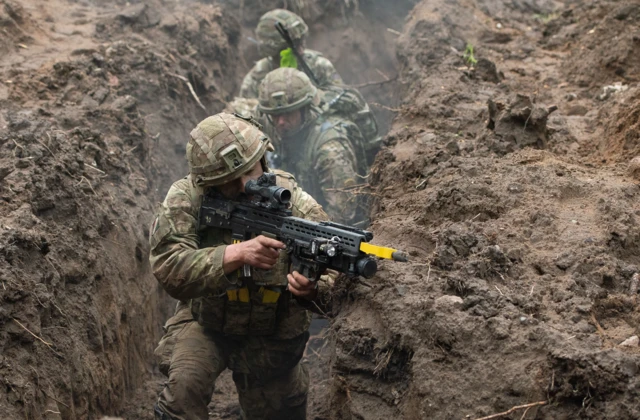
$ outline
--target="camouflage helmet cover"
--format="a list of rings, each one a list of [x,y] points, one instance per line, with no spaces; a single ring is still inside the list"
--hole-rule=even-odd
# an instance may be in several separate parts
[[[315,87],[306,74],[296,69],[286,67],[282,67],[268,73],[261,83],[259,89],[258,106],[258,110],[266,114],[275,115],[284,114],[318,102],[318,89]]]
[[[259,21],[256,30],[256,36],[258,40],[261,54],[265,57],[269,57],[278,56],[281,51],[288,48],[287,44],[274,26],[278,21],[286,28],[295,44],[304,39],[308,31],[308,27],[302,18],[294,13],[284,9],[274,9],[264,14]]]
[[[238,116],[225,113],[220,113],[202,120],[191,132],[190,137],[186,150],[186,154],[193,184],[197,186],[216,186],[224,184],[238,178],[250,170],[264,155],[269,144],[269,139],[253,123]]]

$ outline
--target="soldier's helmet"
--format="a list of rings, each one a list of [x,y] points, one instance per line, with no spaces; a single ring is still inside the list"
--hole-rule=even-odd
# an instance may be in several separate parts
[[[204,187],[222,185],[240,177],[251,169],[263,157],[271,141],[251,120],[227,113],[220,113],[202,120],[191,132],[186,151],[186,155],[192,180],[195,186]]]
[[[259,43],[260,54],[265,57],[269,57],[278,56],[281,51],[289,47],[277,30],[275,24],[279,22],[287,29],[294,43],[298,45],[303,41],[308,32],[308,27],[302,18],[294,13],[284,9],[275,9],[268,12],[261,17],[256,28],[256,36]]]
[[[257,110],[269,115],[278,115],[288,113],[319,102],[318,90],[313,84],[305,73],[293,68],[282,67],[272,71],[266,75],[260,85]]]

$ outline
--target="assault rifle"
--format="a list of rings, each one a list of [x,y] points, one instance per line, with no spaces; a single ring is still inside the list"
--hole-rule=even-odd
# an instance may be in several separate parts
[[[305,61],[302,54],[298,52],[298,51],[288,31],[280,21],[275,24],[276,29],[282,37],[295,56],[302,70],[309,78],[315,86],[319,86],[319,83],[317,79],[310,68]]]
[[[257,180],[249,180],[245,186],[247,200],[238,201],[228,200],[213,191],[204,195],[199,214],[199,230],[211,227],[231,230],[233,241],[246,241],[258,235],[263,235],[283,242],[291,258],[292,268],[315,282],[328,269],[354,276],[372,277],[377,271],[376,257],[406,262],[407,258],[403,252],[370,244],[374,236],[371,232],[331,222],[315,222],[292,216],[289,206],[292,191],[276,185],[276,175],[272,173],[265,173]],[[250,267],[245,265],[243,274],[246,278],[251,276]]]

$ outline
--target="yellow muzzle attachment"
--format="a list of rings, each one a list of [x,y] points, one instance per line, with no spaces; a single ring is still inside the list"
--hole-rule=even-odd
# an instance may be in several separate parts
[[[365,242],[361,242],[360,247],[360,251],[380,258],[389,259],[400,262],[406,262],[408,261],[407,257],[405,253],[392,248],[378,246]]]

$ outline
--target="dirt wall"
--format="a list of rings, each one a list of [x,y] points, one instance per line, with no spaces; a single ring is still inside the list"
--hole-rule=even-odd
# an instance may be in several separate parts
[[[96,4],[60,0],[48,3],[0,1],[0,44],[4,50],[0,62],[0,214],[0,375],[4,387],[0,395],[1,417],[31,419],[50,418],[81,419],[121,413],[125,398],[143,383],[155,367],[152,352],[172,305],[149,271],[147,238],[151,215],[170,183],[187,173],[184,157],[185,134],[203,117],[220,109],[237,86],[229,81],[234,71],[233,50],[238,34],[233,18],[226,18],[221,8],[209,5],[165,6],[160,2],[137,3],[127,7],[106,1]]]
[[[633,1],[463,0],[422,1],[404,18],[414,1],[383,1],[279,2],[47,1],[0,0],[0,12],[0,328],[0,411],[9,418],[94,418],[104,414],[147,419],[162,381],[155,376],[152,352],[171,304],[148,271],[146,237],[151,213],[172,182],[187,173],[183,156],[186,133],[202,118],[221,109],[234,94],[255,53],[248,38],[257,18],[272,6],[286,6],[303,15],[311,25],[310,46],[327,54],[350,85],[384,81],[397,73],[393,42],[398,41],[399,81],[361,87],[386,122],[397,115],[371,173],[374,242],[403,249],[412,256],[409,264],[383,263],[375,279],[338,283],[331,344],[307,359],[315,368],[311,412],[315,418],[477,418],[532,403],[505,418],[638,418],[638,348],[619,345],[638,331],[636,274],[638,270],[638,183],[626,176],[626,163],[637,152],[637,8]],[[213,418],[228,418],[240,414],[228,375],[216,390]],[[331,356],[331,380],[323,368]]]
[[[637,418],[637,375],[640,351],[619,344],[638,333],[637,291],[633,279],[639,263],[636,247],[639,186],[625,175],[626,165],[603,166],[603,160],[595,160],[603,125],[614,128],[625,123],[613,119],[617,112],[633,115],[633,96],[623,93],[601,100],[590,86],[575,86],[567,75],[568,50],[581,48],[580,44],[547,47],[553,20],[571,8],[574,16],[587,16],[593,3],[459,1],[423,1],[410,13],[398,45],[401,77],[408,87],[406,98],[372,170],[375,202],[373,222],[374,242],[404,249],[412,256],[409,264],[385,263],[374,280],[342,283],[336,292],[339,304],[333,327],[334,344],[332,417],[337,418],[478,418],[532,403],[501,418],[557,419],[562,418]],[[597,2],[601,7],[620,8],[620,2]],[[633,32],[633,20],[616,21]],[[475,64],[464,54],[473,45]],[[596,119],[612,108],[611,119]],[[593,82],[611,84],[607,78]],[[624,99],[628,108],[617,107]]]

